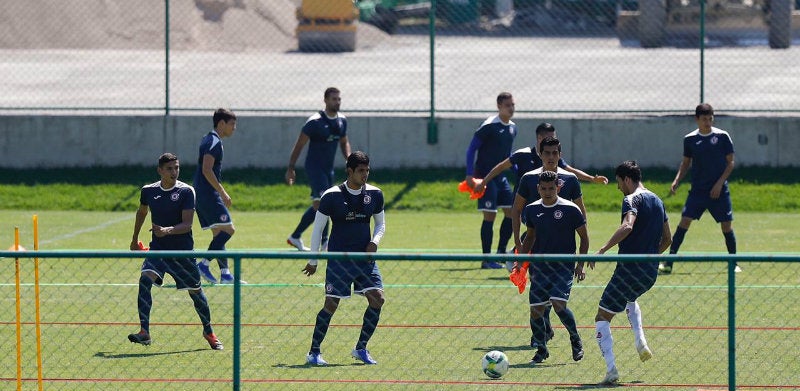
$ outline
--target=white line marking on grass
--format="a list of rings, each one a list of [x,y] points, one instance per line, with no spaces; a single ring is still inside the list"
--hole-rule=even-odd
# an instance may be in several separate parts
[[[47,244],[71,238],[82,234],[91,232],[103,229],[107,227],[130,219],[131,217],[127,216],[114,220],[108,221],[104,223],[91,227],[89,227],[79,230],[63,235],[59,236],[46,240],[41,241],[40,244]]]

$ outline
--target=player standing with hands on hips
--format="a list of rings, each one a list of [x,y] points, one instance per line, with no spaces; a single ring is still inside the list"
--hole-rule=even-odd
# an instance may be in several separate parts
[[[620,246],[618,254],[660,254],[668,248],[671,242],[669,223],[664,204],[658,196],[644,187],[640,168],[635,161],[624,161],[616,168],[615,173],[618,189],[624,194],[621,224],[608,241],[598,250],[598,254],[603,254],[616,245]],[[652,355],[645,338],[642,323],[642,312],[636,300],[654,285],[658,275],[658,261],[637,262],[618,262],[611,278],[603,292],[595,319],[597,341],[606,364],[607,370],[605,378],[601,381],[600,385],[615,385],[619,380],[619,374],[616,366],[610,322],[617,313],[626,312],[634,335],[634,345],[642,362],[650,359]],[[590,268],[594,268],[594,262],[589,262]]]
[[[289,164],[285,174],[286,184],[293,185],[296,179],[295,164],[304,146],[308,143],[309,145],[304,165],[311,189],[312,204],[304,213],[294,232],[287,239],[287,243],[302,251],[310,251],[305,247],[301,238],[302,234],[314,221],[322,193],[333,185],[334,175],[334,163],[337,145],[346,160],[350,153],[350,146],[347,136],[347,118],[339,112],[341,103],[340,91],[334,87],[328,87],[324,93],[325,109],[316,113],[307,119],[290,154]],[[328,229],[327,224],[323,231],[321,244],[323,251],[328,240]],[[314,251],[320,250],[312,247]]]
[[[150,250],[174,250],[189,251],[193,250],[192,226],[195,210],[195,194],[191,186],[178,180],[179,172],[179,162],[177,156],[171,153],[165,153],[159,157],[157,170],[161,181],[143,186],[140,193],[140,205],[136,213],[134,229],[130,249],[135,251],[140,250],[139,233],[150,210],[152,238],[149,244]],[[143,345],[150,345],[152,341],[149,332],[149,322],[152,305],[151,289],[153,285],[162,286],[164,275],[168,273],[172,276],[178,290],[187,290],[203,326],[203,336],[213,350],[223,350],[223,345],[215,335],[212,328],[210,311],[207,299],[202,289],[199,272],[192,258],[146,258],[142,266],[139,282],[137,306],[140,320],[140,332],[128,336],[129,341]]]
[[[232,202],[231,198],[222,185],[221,165],[223,157],[223,151],[222,138],[229,137],[235,132],[237,119],[235,114],[229,110],[221,108],[215,111],[213,115],[213,123],[214,129],[202,138],[199,148],[198,166],[195,174],[193,183],[197,196],[197,214],[203,230],[210,229],[213,235],[208,250],[225,250],[225,245],[236,232],[229,212]],[[221,273],[219,282],[225,284],[234,284],[234,278],[229,268],[227,258],[217,258]],[[210,283],[218,283],[216,279],[209,269],[210,259],[202,259],[197,265],[202,276]]]
[[[384,196],[380,189],[367,183],[370,169],[369,158],[364,152],[356,151],[348,156],[346,165],[347,179],[343,184],[331,188],[323,193],[316,213],[311,240],[312,249],[319,249],[323,230],[329,218],[332,224],[328,248],[328,252],[376,252],[385,231],[384,208]],[[340,299],[351,297],[351,284],[355,293],[366,296],[368,305],[364,314],[360,335],[352,353],[352,357],[368,364],[377,364],[366,347],[377,326],[384,301],[382,277],[377,264],[374,260],[359,260],[329,259],[327,263],[325,281],[325,299],[323,308],[317,314],[310,350],[306,358],[307,364],[323,366],[328,364],[321,356],[321,347],[332,318],[338,307]],[[309,276],[316,274],[318,259],[311,259],[303,269],[304,273]],[[374,220],[374,228],[370,230],[370,219]]]
[[[734,149],[730,135],[726,131],[713,127],[714,111],[710,104],[702,103],[696,107],[695,118],[698,128],[685,136],[683,140],[683,157],[669,193],[674,195],[679,184],[691,166],[691,187],[682,212],[681,220],[672,239],[670,254],[677,253],[693,220],[699,220],[706,209],[721,227],[728,254],[736,254],[736,239],[732,226],[733,215],[732,206],[727,180],[734,168]],[[673,261],[668,261],[660,265],[659,270],[662,274],[671,274],[673,266]],[[737,263],[734,272],[742,272]]]

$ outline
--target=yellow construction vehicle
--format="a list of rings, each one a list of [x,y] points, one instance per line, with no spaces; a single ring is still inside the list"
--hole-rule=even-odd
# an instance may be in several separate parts
[[[359,17],[359,11],[352,0],[303,0],[301,6],[297,8],[296,13],[298,24],[296,31],[299,50],[305,52],[353,52],[356,47],[356,30]]]

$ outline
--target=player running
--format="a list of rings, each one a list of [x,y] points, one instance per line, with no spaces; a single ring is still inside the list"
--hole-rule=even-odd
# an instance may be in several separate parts
[[[151,211],[151,240],[148,247],[152,250],[193,250],[192,224],[194,215],[195,195],[192,187],[178,180],[179,172],[179,162],[176,154],[166,153],[159,157],[157,171],[160,177],[160,181],[142,187],[140,194],[140,205],[137,211],[130,249],[136,251],[140,250],[139,234],[149,211]],[[149,320],[153,301],[151,291],[153,284],[160,287],[165,274],[171,274],[178,290],[187,290],[203,327],[203,336],[213,350],[223,350],[223,345],[215,335],[212,328],[209,304],[201,286],[199,272],[192,258],[146,258],[142,265],[139,282],[137,306],[140,320],[140,329],[138,333],[128,335],[129,341],[144,345],[150,345],[152,341],[149,331]]]

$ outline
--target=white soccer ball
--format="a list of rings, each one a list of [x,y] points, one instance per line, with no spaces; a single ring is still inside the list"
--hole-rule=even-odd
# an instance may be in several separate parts
[[[494,350],[486,353],[482,359],[482,368],[484,373],[489,377],[494,379],[499,378],[506,374],[509,368],[509,362],[507,356],[501,351]]]

